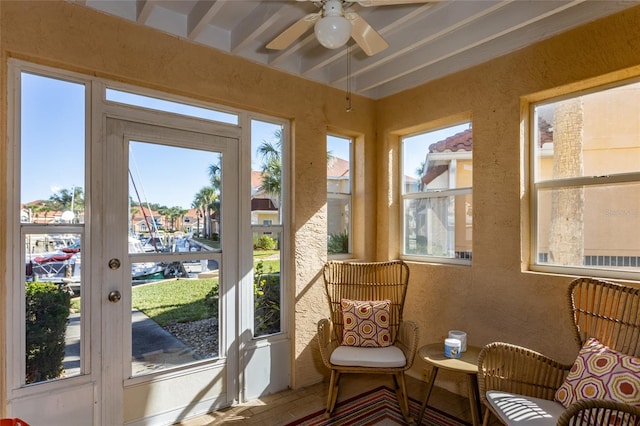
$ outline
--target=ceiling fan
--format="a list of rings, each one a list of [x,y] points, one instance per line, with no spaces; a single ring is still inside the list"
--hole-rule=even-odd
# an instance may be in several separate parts
[[[311,1],[322,10],[307,15],[296,22],[271,41],[266,47],[270,49],[279,50],[285,49],[314,25],[316,37],[321,44],[331,50],[345,45],[348,41],[352,37],[361,49],[369,56],[375,55],[388,47],[387,41],[377,32],[359,15],[355,12],[347,10],[354,2],[364,7],[418,3],[428,3],[442,0],[296,0],[300,1]]]

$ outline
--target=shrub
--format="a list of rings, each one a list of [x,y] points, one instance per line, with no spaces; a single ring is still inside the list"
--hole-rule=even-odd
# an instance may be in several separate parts
[[[219,288],[217,282],[206,295],[204,300],[206,305],[210,308],[213,318],[218,318],[219,308]]]
[[[254,249],[263,250],[275,250],[277,247],[277,241],[274,239],[266,235],[263,235],[257,238],[254,238]]]
[[[276,333],[280,331],[280,273],[272,273],[271,267],[266,274],[264,268],[264,263],[261,261],[256,264],[254,274],[254,332],[255,336],[259,336]]]
[[[335,234],[331,234],[328,239],[328,245],[327,250],[329,254],[345,253],[349,253],[349,239],[348,235],[345,231],[344,233]]]
[[[71,296],[69,292],[52,283],[34,281],[26,284],[26,383],[32,383],[56,378],[62,376],[65,345],[65,339],[67,320],[69,315]]]

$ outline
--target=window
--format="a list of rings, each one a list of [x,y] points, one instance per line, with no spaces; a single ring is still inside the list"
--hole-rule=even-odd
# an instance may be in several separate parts
[[[402,165],[401,170],[403,221],[403,234],[402,251],[403,257],[418,260],[433,258],[438,261],[470,264],[472,256],[472,134],[471,123],[467,122],[452,126],[409,136],[402,138]]]
[[[70,296],[80,294],[83,281],[80,267],[81,252],[85,238],[85,132],[86,87],[83,83],[20,72],[21,111],[20,116],[20,229],[22,245],[19,252],[24,254],[25,267],[16,281],[12,282],[13,290],[24,298],[25,313],[21,315],[24,324],[18,329],[24,330],[24,345],[19,357],[24,364],[19,366],[21,385],[73,377],[86,373],[87,366],[81,363],[80,355],[85,345],[84,319],[89,308],[70,312],[70,307],[75,305],[75,300]]]
[[[327,250],[329,255],[351,254],[351,244],[350,240],[351,230],[352,193],[351,184],[352,180],[351,175],[352,139],[328,134],[327,140]]]
[[[251,175],[251,220],[253,235],[254,329],[254,337],[267,336],[282,332],[283,326],[281,319],[282,300],[281,269],[283,254],[281,248],[284,229],[282,204],[283,200],[283,152],[284,130],[283,124],[253,119],[251,123],[251,150],[252,154]]]
[[[632,83],[543,102],[532,105],[533,141],[532,205],[533,245],[531,263],[536,270],[605,276],[628,277],[640,270],[640,83]]]
[[[106,100],[123,104],[147,108],[159,111],[169,112],[186,116],[236,125],[238,124],[238,115],[217,110],[152,97],[110,88],[106,88]]]

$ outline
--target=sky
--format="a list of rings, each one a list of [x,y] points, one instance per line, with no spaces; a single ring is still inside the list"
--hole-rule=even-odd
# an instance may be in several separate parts
[[[46,200],[63,189],[70,190],[85,185],[83,176],[85,129],[85,90],[82,84],[22,73],[21,171],[22,175],[21,202],[29,202],[41,199]],[[214,153],[204,155],[199,151],[132,141],[130,145],[130,165],[137,192],[132,188],[130,193],[136,202],[139,194],[141,202],[157,203],[169,207],[190,208],[196,193],[203,187],[209,185],[209,165],[219,163]],[[107,97],[111,100],[138,105],[145,105],[165,110],[233,124],[237,124],[237,117],[232,114],[200,108],[108,90]],[[252,167],[260,170],[261,158],[255,153],[255,148],[265,141],[275,143],[274,132],[280,125],[255,120],[252,124]]]
[[[71,190],[84,185],[83,176],[85,129],[84,111],[85,90],[82,84],[22,73],[21,169],[22,175],[21,202],[28,202],[49,198],[63,189]],[[131,191],[134,200],[139,197],[143,202],[156,203],[170,207],[190,208],[196,193],[203,187],[209,185],[209,166],[218,162],[215,155],[203,155],[198,151],[138,142],[130,144],[130,165],[137,191]],[[129,94],[109,89],[106,96],[110,100],[196,116],[202,118],[237,124],[237,117],[233,114]],[[449,128],[404,138],[403,160],[405,175],[415,176],[415,170],[423,163],[429,145],[467,128],[466,124]],[[255,120],[251,124],[252,142],[252,170],[261,170],[261,159],[256,152],[257,147],[264,142],[277,143],[275,132],[281,127],[276,124]],[[329,135],[327,139],[327,150],[334,156],[345,159],[349,159],[349,139]]]

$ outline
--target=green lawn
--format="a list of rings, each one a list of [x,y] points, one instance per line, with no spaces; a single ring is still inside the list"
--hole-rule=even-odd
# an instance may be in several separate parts
[[[262,262],[263,266],[263,273],[276,273],[280,272],[280,265],[279,250],[254,250],[253,255],[254,265],[259,262]]]
[[[206,297],[210,291],[218,286],[218,278],[210,278],[206,279],[195,279],[165,280],[132,287],[132,307],[139,310],[162,326],[177,323],[195,321],[208,318],[217,315],[217,310],[212,306],[211,301],[207,302]],[[267,274],[280,273],[279,250],[255,250],[254,255],[254,263],[262,262],[263,266],[262,273]],[[72,299],[72,309],[79,313],[81,307],[81,297]]]
[[[192,279],[166,280],[144,285],[132,287],[132,307],[139,310],[162,326],[177,323],[194,321],[211,317],[215,312],[212,305],[206,301],[206,296],[213,288],[217,288],[218,279],[207,278],[209,279]]]

